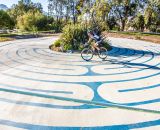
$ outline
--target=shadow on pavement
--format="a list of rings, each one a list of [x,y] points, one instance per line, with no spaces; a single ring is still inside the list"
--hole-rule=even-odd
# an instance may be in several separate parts
[[[119,58],[126,57],[124,58],[130,57],[134,56],[133,57],[140,55],[142,55],[144,56],[140,58],[151,56],[149,57],[155,56],[159,56],[160,54],[160,53],[153,52],[151,51],[137,50],[129,48],[113,47],[115,49],[120,50],[124,49],[122,50],[126,49],[127,51],[126,53],[120,53],[120,51],[116,54],[109,53],[109,56],[116,57],[116,58],[121,57]],[[112,64],[120,64],[125,66],[123,67],[130,68],[134,68],[149,69],[153,69],[160,70],[160,68],[156,66],[143,63],[137,63],[133,61],[121,61],[117,59],[113,60],[115,59],[110,59],[105,60],[108,61]],[[133,55],[131,55],[128,53],[127,52],[135,52],[135,54]],[[158,64],[157,62],[156,64]],[[144,54],[146,55],[143,55]]]
[[[159,56],[160,54],[160,53],[152,52],[152,51],[136,50],[129,48],[123,48],[117,47],[113,47],[113,49],[118,50],[119,50],[119,51],[112,53],[112,52],[108,54],[109,56],[114,57],[112,58],[107,58],[106,60],[102,61],[92,61],[92,63],[96,63],[97,62],[101,64],[115,64],[122,65],[126,68],[133,68],[148,69],[160,70],[159,66],[158,68],[157,65],[158,67],[158,62],[153,65],[147,64],[147,62],[145,63],[146,62],[142,63],[136,63],[136,59],[135,61],[131,61],[123,59],[123,58],[132,57],[137,57],[139,55],[144,55],[140,58],[147,57],[153,57],[154,59],[154,56]],[[129,53],[126,52],[136,52],[132,55]],[[116,59],[114,59],[115,56]],[[122,51],[123,50],[125,51]]]
[[[116,53],[109,53],[109,56],[117,56],[115,57],[120,56],[118,57],[122,56],[121,57],[125,56],[129,56],[131,55],[126,52],[132,52],[134,51],[136,53],[132,56],[136,56],[141,54],[145,54],[145,57],[153,55],[156,56],[160,55],[160,51],[159,53],[150,51],[148,50],[140,50],[129,48],[125,48],[112,46],[113,49],[118,50],[120,50]],[[122,53],[121,53],[122,49],[123,50],[127,51]]]

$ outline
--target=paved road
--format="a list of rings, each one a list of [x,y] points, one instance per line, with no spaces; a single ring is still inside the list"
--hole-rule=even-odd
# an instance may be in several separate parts
[[[123,130],[127,129],[160,130],[160,49],[160,45],[146,42],[117,38],[110,38],[113,48],[109,53],[108,59],[106,61],[102,61],[96,57],[90,62],[86,62],[82,60],[79,54],[65,54],[49,51],[48,46],[57,38],[38,38],[40,39],[20,40],[2,43],[0,45],[0,130],[33,129],[39,130],[62,129],[102,129],[109,130],[107,129]]]

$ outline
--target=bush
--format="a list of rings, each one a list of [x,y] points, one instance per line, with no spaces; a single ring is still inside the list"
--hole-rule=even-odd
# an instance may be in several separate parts
[[[115,28],[114,26],[112,30],[115,31],[120,31],[120,26],[115,26]]]
[[[103,43],[104,47],[107,48],[107,49],[109,52],[112,48],[109,43],[109,40],[105,40]]]
[[[155,25],[151,25],[150,28],[151,33],[152,32],[156,32],[157,26]]]
[[[141,39],[141,35],[142,34],[138,33],[136,34],[135,35],[135,39],[140,40]]]
[[[61,46],[61,42],[63,42],[59,39],[56,41],[55,41],[53,45],[55,46],[53,47],[60,47]]]
[[[55,42],[54,43],[53,45],[55,48],[62,47],[64,51],[71,50],[81,50],[84,48],[81,45],[81,44],[86,42],[88,41],[87,28],[85,25],[85,24],[70,24],[66,25],[63,29],[63,33],[60,38],[60,39]],[[109,48],[110,47],[108,43],[108,41],[104,41],[106,42],[104,44],[106,48]]]
[[[54,30],[55,30],[56,33],[58,33],[62,32],[62,30],[66,23],[62,20],[58,20],[60,21],[54,21],[50,24],[49,25],[49,29]]]
[[[65,43],[70,42],[73,47],[73,48],[78,46],[80,46],[75,44],[80,44],[82,42],[86,42],[84,41],[88,38],[87,33],[87,29],[84,25],[80,24],[74,24],[76,25],[71,24],[70,25],[66,25],[63,29],[63,34],[62,36],[65,42]]]
[[[8,12],[6,12],[2,10],[0,10],[0,29],[6,28],[11,29],[13,28],[15,24],[13,20],[7,13]]]
[[[43,30],[45,30],[47,23],[47,17],[42,14],[41,12],[37,11],[29,11],[23,15],[18,17],[17,27],[22,31],[31,31],[35,32]]]
[[[63,29],[63,33],[59,40],[54,43],[55,45],[55,47],[61,45],[59,46],[63,46],[64,51],[71,50],[78,50],[80,45],[80,43],[84,43],[87,39],[88,38],[87,33],[87,28],[85,28],[85,26],[81,24],[70,24],[66,25]]]
[[[159,28],[155,31],[158,33],[160,33],[160,28]]]

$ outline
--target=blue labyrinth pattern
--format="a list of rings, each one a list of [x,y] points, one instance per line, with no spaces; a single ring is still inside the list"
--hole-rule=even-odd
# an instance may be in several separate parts
[[[146,130],[144,129],[160,130],[160,114],[151,113],[127,110],[109,107],[105,107],[91,104],[92,102],[96,103],[107,104],[107,103],[126,106],[134,108],[156,111],[160,112],[160,45],[147,42],[126,39],[114,38],[110,38],[113,48],[108,54],[108,57],[106,61],[101,61],[96,55],[93,60],[89,62],[86,62],[81,59],[80,54],[69,54],[53,52],[47,48],[53,42],[54,38],[40,38],[42,39],[23,40],[8,42],[0,44],[0,108],[0,129],[4,130],[23,129],[49,130],[52,129],[96,129],[108,130],[113,129],[117,130],[140,129]],[[39,94],[59,97],[65,100],[52,99],[34,96],[34,94]],[[27,95],[22,93],[27,92],[31,94]],[[76,102],[75,100],[78,100],[82,102]],[[10,92],[3,90],[11,90]],[[65,99],[71,99],[68,101]]]

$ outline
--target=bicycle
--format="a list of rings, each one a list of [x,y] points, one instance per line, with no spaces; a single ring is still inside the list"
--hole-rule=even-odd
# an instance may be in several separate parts
[[[84,48],[81,52],[81,56],[83,60],[84,58],[85,61],[89,61],[94,57],[92,56],[98,54],[99,58],[103,60],[105,60],[107,57],[107,52],[108,52],[106,48],[104,47],[103,46],[101,42],[98,47],[99,49],[98,51],[97,47],[92,46],[94,45],[89,45],[87,42],[84,46]]]

